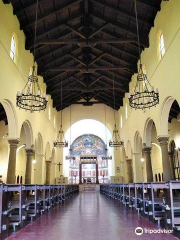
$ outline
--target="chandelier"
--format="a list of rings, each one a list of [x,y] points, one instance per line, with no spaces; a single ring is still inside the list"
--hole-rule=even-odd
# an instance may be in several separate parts
[[[54,147],[59,147],[61,148],[68,147],[68,142],[65,140],[64,133],[62,125],[62,110],[63,112],[62,105],[62,80],[61,82],[61,119],[60,130],[59,130],[57,138],[54,142]]]
[[[115,123],[113,133],[112,140],[109,141],[109,146],[112,147],[116,148],[117,150],[118,147],[122,147],[123,146],[123,142],[120,138],[118,130],[116,125]]]
[[[114,127],[113,133],[112,140],[109,141],[109,147],[114,147],[117,151],[117,148],[123,146],[123,142],[120,138],[118,130],[116,124],[115,108],[115,100],[114,85],[114,77],[113,80],[113,91],[114,107],[114,124],[115,122]]]
[[[138,71],[137,80],[136,86],[135,87],[134,92],[130,93],[129,99],[129,103],[130,107],[136,109],[140,109],[144,110],[148,108],[150,109],[150,108],[159,104],[159,91],[158,89],[154,90],[154,86],[153,88],[148,80],[146,73],[143,72],[141,60],[140,45],[139,29],[137,13],[137,0],[135,0],[135,11],[136,19],[137,37],[138,47],[139,53],[140,63]]]
[[[28,78],[28,80],[22,92],[18,91],[17,93],[16,100],[16,104],[19,108],[27,110],[31,112],[40,111],[45,110],[47,105],[48,99],[48,98],[44,92],[44,94],[42,93],[38,83],[38,78],[36,73],[35,62],[36,44],[37,26],[38,0],[37,0],[36,9],[36,15],[35,28],[34,47],[34,61],[32,69],[32,72]]]

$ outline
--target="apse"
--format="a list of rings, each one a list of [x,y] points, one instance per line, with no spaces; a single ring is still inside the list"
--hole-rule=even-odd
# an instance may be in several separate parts
[[[90,136],[97,137],[103,146],[104,143],[104,145],[107,150],[107,155],[111,155],[112,156],[112,160],[108,160],[108,166],[106,170],[108,171],[108,178],[113,175],[114,169],[114,154],[113,149],[109,147],[109,141],[112,137],[111,133],[107,127],[102,123],[96,120],[90,119],[83,119],[75,123],[66,131],[65,136],[66,140],[69,142],[69,148],[64,148],[63,151],[63,170],[64,176],[71,178],[69,167],[70,169],[70,164],[68,160],[66,160],[66,156],[70,155],[71,153],[71,149],[73,142],[79,138],[80,142],[84,137],[88,142],[88,139],[93,140],[87,137]],[[93,155],[96,154],[96,151],[91,151],[92,149],[88,152]],[[103,175],[100,168],[100,174],[102,173],[102,176]],[[86,152],[82,152],[83,155]]]

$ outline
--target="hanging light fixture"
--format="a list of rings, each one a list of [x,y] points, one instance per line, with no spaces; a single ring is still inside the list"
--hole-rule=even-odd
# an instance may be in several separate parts
[[[36,16],[35,27],[34,46],[34,61],[32,69],[32,73],[29,75],[28,80],[24,88],[21,93],[18,91],[16,99],[16,103],[17,107],[27,110],[31,112],[40,111],[45,110],[47,105],[48,99],[48,98],[45,93],[43,94],[39,86],[37,74],[35,64],[36,45],[37,27],[38,6],[38,0],[37,0],[36,9]]]
[[[123,142],[120,138],[116,123],[115,108],[115,100],[114,85],[114,77],[113,80],[113,91],[114,107],[114,128],[113,133],[112,140],[109,141],[109,147],[114,147],[116,149],[119,147],[123,146]]]
[[[60,130],[59,130],[57,138],[54,142],[54,147],[58,147],[62,148],[64,147],[68,147],[68,142],[65,140],[64,133],[62,126],[62,80],[61,82],[61,119]]]
[[[106,146],[106,150],[105,148],[106,152],[106,155],[102,156],[102,160],[112,160],[112,156],[110,154],[109,156],[107,155],[108,151],[107,146],[107,133],[106,120],[106,104],[105,106],[105,125],[104,123],[105,127],[105,132]]]
[[[140,62],[138,72],[136,85],[134,91],[135,92],[130,93],[129,100],[130,107],[136,109],[140,109],[144,110],[148,108],[150,109],[150,108],[159,104],[159,91],[158,89],[154,90],[154,88],[150,83],[148,80],[146,73],[143,72],[141,57],[140,46],[139,26],[138,23],[137,4],[137,0],[135,0],[135,10],[136,20],[137,36],[138,46]]]
[[[65,157],[66,160],[71,160],[69,161],[74,160],[75,162],[76,158],[74,155],[71,155],[72,151],[71,138],[71,106],[69,107],[70,111],[70,146],[69,153],[71,154]]]

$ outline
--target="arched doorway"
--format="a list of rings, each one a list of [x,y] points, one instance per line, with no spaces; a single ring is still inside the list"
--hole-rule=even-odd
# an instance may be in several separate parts
[[[74,175],[79,176],[78,173],[79,168],[75,167],[78,168],[72,172],[70,170],[71,162],[66,160],[66,156],[70,155],[71,149],[72,149],[72,145],[78,137],[83,141],[81,142],[86,141],[86,137],[91,135],[95,136],[95,140],[97,138],[101,146],[104,145],[104,149],[108,149],[106,151],[107,155],[111,155],[113,160],[109,160],[108,163],[104,169],[99,169],[100,181],[103,182],[103,174],[106,179],[106,181],[109,181],[110,176],[114,175],[114,152],[112,148],[109,148],[108,143],[111,138],[111,134],[108,128],[102,123],[96,120],[90,119],[85,119],[77,122],[72,125],[67,131],[65,135],[66,140],[68,140],[70,148],[64,148],[63,151],[63,174],[64,176],[69,178],[69,181],[71,181],[73,177],[75,179]],[[88,152],[88,146],[87,144],[87,150],[85,147],[84,150],[85,152],[85,148]],[[98,161],[101,162],[100,158],[100,156]],[[101,155],[95,153],[95,154],[99,156]],[[104,162],[104,160],[102,164],[106,164]],[[92,171],[91,174],[95,174]],[[95,148],[97,147],[93,146],[95,150]],[[83,150],[82,152],[81,156],[83,154]],[[93,153],[94,155],[93,151],[90,153]],[[100,163],[99,164],[101,167]],[[90,170],[89,173],[90,175]]]
[[[69,168],[69,172],[70,170],[69,176],[74,177],[80,182],[85,182],[88,180],[93,183],[98,182],[99,182],[99,176],[102,182],[109,180],[108,179],[108,160],[104,160],[102,156],[106,156],[107,151],[106,146],[102,139],[95,135],[91,134],[85,134],[80,136],[74,140],[71,146],[70,153],[71,156],[74,156],[74,158],[70,160]],[[89,160],[91,161],[89,163],[88,160]],[[86,158],[87,161],[85,161]],[[83,160],[83,165],[82,163]]]

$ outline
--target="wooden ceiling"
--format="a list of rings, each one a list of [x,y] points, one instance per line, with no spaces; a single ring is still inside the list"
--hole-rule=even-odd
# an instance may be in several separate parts
[[[38,64],[38,74],[43,76],[47,87],[47,93],[51,95],[54,106],[58,111],[61,110],[61,80],[63,87],[63,109],[74,103],[88,105],[102,103],[114,108],[113,95],[113,80],[114,78],[115,99],[116,97],[115,109],[118,109],[123,103],[124,94],[129,91],[129,84],[131,77],[137,70],[138,53],[134,4],[134,0],[39,0],[37,29],[36,60]],[[26,38],[26,49],[33,53],[35,16],[36,8],[36,0],[3,0],[4,4],[12,3],[15,15],[19,18],[20,28],[24,31]],[[139,28],[140,34],[141,50],[149,46],[149,41],[148,37],[151,27],[153,27],[155,17],[160,8],[162,0],[138,0],[137,6],[138,10]],[[78,103],[81,99],[82,103]]]

